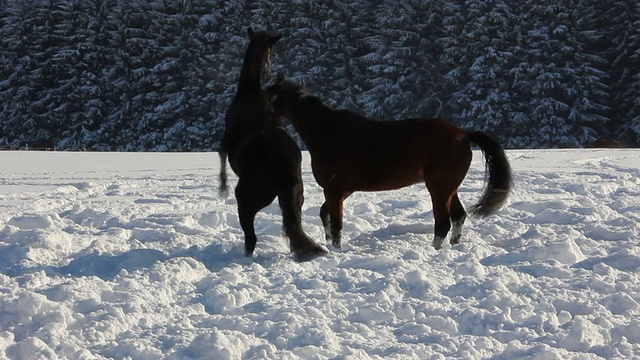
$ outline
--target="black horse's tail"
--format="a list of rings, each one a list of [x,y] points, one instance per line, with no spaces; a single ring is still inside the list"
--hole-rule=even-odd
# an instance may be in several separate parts
[[[283,220],[283,231],[290,241],[290,247],[296,261],[307,261],[326,254],[328,252],[318,245],[303,231],[301,222],[302,208],[304,200],[302,180],[298,178],[293,181],[284,183],[278,195],[278,201],[282,212]]]
[[[221,150],[219,153],[221,166],[220,170],[219,179],[219,195],[225,198],[228,194],[227,173],[226,174],[227,160],[228,155],[226,151]]]
[[[484,217],[488,216],[498,211],[506,201],[512,188],[512,173],[511,168],[503,148],[494,140],[486,134],[479,132],[470,132],[466,134],[466,138],[480,147],[485,157],[485,164],[488,175],[488,183],[480,200],[471,210],[471,214],[475,216]]]

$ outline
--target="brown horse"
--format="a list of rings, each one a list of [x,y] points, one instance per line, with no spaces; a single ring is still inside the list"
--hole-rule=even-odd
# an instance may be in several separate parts
[[[301,223],[301,209],[304,201],[301,171],[301,151],[284,129],[268,101],[262,85],[265,75],[269,69],[271,48],[279,40],[280,36],[264,31],[255,32],[249,27],[248,32],[250,41],[241,70],[237,92],[229,108],[225,118],[225,128],[220,153],[221,161],[220,184],[220,193],[224,194],[227,190],[226,163],[227,155],[232,169],[239,177],[235,192],[237,203],[239,220],[245,236],[245,256],[251,256],[254,252],[257,240],[254,227],[254,220],[257,212],[271,203],[277,196],[283,219],[283,229],[290,241],[290,248],[296,260],[305,261],[326,254],[325,250],[312,241],[303,231]]]
[[[614,139],[599,139],[594,141],[590,144],[591,149],[592,148],[621,148],[622,146],[620,142],[618,140]]]
[[[435,224],[434,248],[439,249],[452,226],[451,244],[459,244],[466,212],[458,197],[457,190],[467,173],[472,158],[471,143],[478,145],[484,153],[488,175],[488,184],[482,197],[472,210],[473,215],[485,217],[496,212],[506,201],[512,185],[511,168],[502,147],[488,136],[479,132],[467,132],[440,119],[411,119],[396,121],[375,121],[347,110],[334,110],[324,105],[319,98],[311,95],[298,85],[280,78],[274,84],[266,89],[267,93],[277,114],[289,118],[310,152],[314,177],[324,191],[325,201],[320,210],[320,215],[327,239],[336,247],[340,247],[343,211],[343,201],[355,191],[378,191],[396,189],[423,181],[431,195]]]

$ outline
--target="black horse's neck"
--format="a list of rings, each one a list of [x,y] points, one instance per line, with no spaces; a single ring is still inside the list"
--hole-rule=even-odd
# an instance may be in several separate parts
[[[248,34],[250,41],[243,61],[238,88],[239,93],[247,91],[251,92],[262,91],[262,86],[270,67],[270,62],[271,48],[281,37],[274,33],[266,31],[254,31],[249,27]]]
[[[262,46],[262,48],[255,42],[252,40],[246,53],[241,70],[238,86],[238,92],[261,91],[268,64],[269,50],[267,47]]]
[[[251,134],[268,127],[280,126],[280,122],[273,112],[262,86],[264,75],[268,73],[269,59],[271,48],[278,40],[280,36],[264,31],[254,31],[249,27],[248,32],[250,41],[243,61],[236,95],[232,101],[225,117],[225,128],[221,145],[221,152],[229,152],[231,160],[237,148],[242,145],[242,139]]]

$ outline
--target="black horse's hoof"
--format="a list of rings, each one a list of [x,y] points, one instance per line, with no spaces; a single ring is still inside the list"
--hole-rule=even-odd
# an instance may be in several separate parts
[[[339,241],[332,241],[332,246],[337,249],[343,248],[342,247],[341,241],[337,240]]]

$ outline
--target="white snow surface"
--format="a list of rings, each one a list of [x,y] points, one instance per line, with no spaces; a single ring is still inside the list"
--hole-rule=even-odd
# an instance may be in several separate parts
[[[233,196],[221,198],[217,195],[218,155],[214,153],[112,153],[0,152],[0,358],[17,359],[513,359],[639,359],[640,351],[640,150],[574,150],[508,150],[516,184],[508,204],[495,216],[467,221],[461,244],[436,251],[431,247],[433,224],[430,197],[422,184],[388,192],[356,193],[346,200],[342,249],[328,248],[330,255],[303,263],[294,262],[282,233],[280,211],[276,201],[258,214],[255,224],[259,238],[254,258],[243,257],[243,240]],[[324,195],[311,174],[309,155],[305,152],[303,164],[305,187],[304,228],[312,238],[327,247],[318,213]],[[472,167],[460,189],[461,200],[468,208],[478,200],[485,180],[483,156],[475,150]]]

